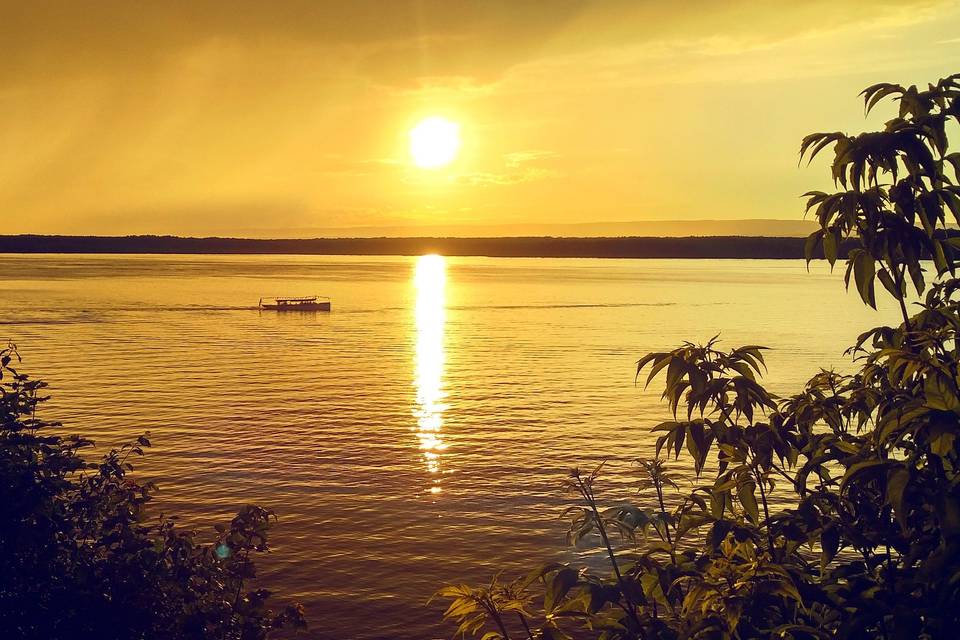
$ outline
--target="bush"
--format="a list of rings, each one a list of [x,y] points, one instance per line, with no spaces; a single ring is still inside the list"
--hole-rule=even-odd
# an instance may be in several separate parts
[[[294,604],[277,613],[269,607],[271,593],[263,589],[249,590],[249,581],[256,576],[252,554],[267,551],[267,534],[274,514],[257,506],[245,506],[227,527],[216,525],[217,537],[209,545],[197,542],[195,532],[175,526],[174,518],[151,518],[146,510],[156,487],[133,480],[131,460],[151,445],[146,435],[106,455],[97,463],[86,462],[80,451],[94,443],[81,437],[58,435],[60,424],[43,421],[37,414],[45,385],[16,370],[20,358],[12,345],[0,351],[0,611],[0,637],[32,639],[89,638],[105,639],[199,638],[261,639],[282,626],[304,627],[302,608]]]
[[[601,506],[596,493],[602,465],[588,474],[575,469],[565,483],[578,501],[568,509],[571,539],[598,536],[613,574],[599,577],[582,568],[548,563],[511,582],[498,577],[483,587],[460,585],[442,588],[437,595],[452,601],[444,616],[457,622],[462,635],[484,633],[485,640],[516,638],[870,638],[956,638],[960,624],[960,279],[954,278],[956,239],[946,232],[947,214],[960,223],[960,153],[948,153],[946,125],[960,121],[960,74],[923,89],[881,83],[862,92],[867,112],[888,95],[899,99],[899,114],[880,131],[851,136],[840,133],[814,134],[804,139],[800,155],[812,157],[833,144],[832,176],[840,192],[806,194],[820,229],[807,240],[808,261],[821,246],[832,266],[848,244],[846,280],[867,304],[875,306],[877,280],[900,305],[902,324],[866,331],[848,352],[857,368],[852,375],[820,370],[797,395],[779,399],[762,387],[763,348],[751,345],[724,351],[714,341],[643,356],[636,368],[647,384],[664,376],[664,397],[675,419],[656,426],[658,459],[638,461],[638,484],[651,498],[650,504]],[[698,483],[691,492],[681,492],[662,455],[678,457],[685,451]],[[928,288],[921,258],[931,258],[939,282]],[[924,298],[912,316],[907,308],[909,288]],[[796,506],[776,510],[770,498],[775,491],[779,502]]]

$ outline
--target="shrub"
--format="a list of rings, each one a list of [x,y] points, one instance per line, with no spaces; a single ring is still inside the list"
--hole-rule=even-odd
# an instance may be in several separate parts
[[[278,612],[269,607],[271,592],[261,589],[249,590],[249,580],[255,577],[253,554],[268,550],[267,535],[274,513],[255,506],[244,506],[228,526],[217,525],[215,540],[206,544],[198,543],[195,532],[176,526],[174,518],[150,517],[147,508],[155,488],[151,483],[140,484],[130,475],[131,461],[151,445],[146,435],[105,455],[98,463],[87,462],[80,452],[94,443],[78,436],[59,435],[59,424],[45,421],[37,414],[45,384],[18,371],[19,355],[12,345],[0,351],[0,601],[0,637],[33,639],[86,638],[108,639],[197,638],[263,639],[282,626],[304,627],[300,605],[291,605]]]
[[[832,175],[839,192],[805,194],[820,227],[806,242],[808,261],[821,246],[832,266],[848,245],[846,278],[867,305],[876,306],[876,281],[899,303],[903,323],[866,331],[848,352],[856,367],[851,375],[821,370],[795,395],[779,399],[762,387],[763,347],[750,345],[722,351],[715,341],[647,355],[639,360],[636,373],[648,384],[663,377],[663,395],[675,419],[656,426],[658,459],[638,461],[638,485],[657,497],[651,504],[602,506],[596,494],[602,465],[588,474],[575,469],[565,483],[578,501],[568,509],[571,539],[598,536],[613,574],[600,577],[583,568],[548,563],[511,582],[498,577],[485,587],[458,585],[439,590],[438,596],[452,601],[444,616],[457,622],[462,635],[485,633],[484,640],[516,638],[898,638],[955,638],[960,626],[960,279],[954,278],[956,238],[947,233],[947,216],[960,223],[960,154],[948,152],[946,125],[960,121],[960,75],[953,75],[923,90],[882,83],[862,92],[867,112],[888,95],[899,100],[899,113],[882,130],[851,136],[841,133],[813,134],[802,141],[801,157],[812,157],[833,144]],[[680,491],[665,457],[689,458],[697,483],[691,492]],[[921,258],[931,258],[939,282],[928,287]],[[912,316],[906,305],[910,286],[922,300]],[[794,507],[775,509],[773,495]],[[617,545],[619,535],[632,544]]]

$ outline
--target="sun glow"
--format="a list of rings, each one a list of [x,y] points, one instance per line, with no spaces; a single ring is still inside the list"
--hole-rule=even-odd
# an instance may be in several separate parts
[[[445,357],[444,348],[445,308],[445,259],[440,255],[424,255],[417,260],[414,281],[416,296],[415,316],[416,334],[415,374],[416,404],[414,412],[417,422],[416,430],[420,448],[428,472],[433,475],[431,493],[439,493],[440,456],[447,446],[442,438],[443,412],[447,407],[442,401],[446,394],[443,389],[443,381]]]
[[[461,145],[460,132],[460,125],[442,117],[429,117],[419,122],[410,132],[410,153],[416,166],[425,169],[436,169],[447,165],[456,159]]]

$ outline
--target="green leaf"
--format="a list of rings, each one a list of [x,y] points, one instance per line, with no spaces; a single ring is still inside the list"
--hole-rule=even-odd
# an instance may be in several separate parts
[[[566,565],[554,562],[543,562],[525,575],[526,576],[521,580],[520,585],[525,588],[531,584],[542,578],[549,573],[566,568]],[[562,517],[566,517],[568,513],[579,510],[583,511],[582,507],[573,506],[564,510]]]
[[[651,353],[646,355],[637,362],[637,377],[639,377],[641,371],[647,364],[653,362],[653,365],[645,383],[644,388],[648,387],[650,383],[662,369],[670,363],[671,357],[665,353]]]
[[[941,457],[945,457],[954,451],[954,445],[957,435],[950,431],[941,431],[931,437],[930,442],[931,452]]]
[[[879,83],[866,88],[861,94],[864,98],[865,108],[865,112],[869,113],[877,103],[885,97],[892,94],[897,93],[903,94],[905,90],[902,86],[890,83]]]
[[[721,517],[729,503],[729,492],[713,490],[710,494],[710,512],[713,517],[719,519]]]
[[[881,468],[893,464],[889,461],[873,459],[856,463],[848,468],[841,481],[839,490],[842,494],[850,481],[858,475],[872,469]]]
[[[952,265],[948,260],[943,248],[943,244],[937,240],[932,240],[934,263],[937,269],[938,275],[942,275],[951,270]]]
[[[840,534],[837,526],[831,525],[822,530],[820,541],[822,553],[821,562],[821,567],[826,567],[833,559],[836,555],[839,549],[840,539]]]
[[[600,610],[608,603],[617,603],[620,599],[620,594],[619,589],[610,585],[602,584],[588,583],[587,588],[590,598],[588,612],[595,613]]]
[[[551,612],[562,600],[569,590],[577,583],[578,575],[576,571],[568,567],[565,567],[554,574],[547,580],[544,601],[544,608],[547,612]]]
[[[728,520],[717,520],[714,523],[707,537],[707,544],[714,550],[718,549],[725,538],[726,538],[733,526],[733,523]]]
[[[838,246],[837,239],[834,233],[827,231],[823,232],[823,244],[825,257],[832,267],[835,263],[837,258]]]
[[[879,423],[876,432],[876,440],[878,444],[884,444],[887,439],[896,435],[903,427],[907,426],[912,422],[930,413],[931,409],[927,406],[915,406],[909,408],[897,407],[885,414]]]
[[[874,288],[875,268],[875,262],[873,257],[868,252],[864,251],[857,254],[854,263],[854,276],[857,288],[863,301],[874,309],[876,308]]]
[[[751,480],[747,480],[739,485],[737,489],[737,495],[744,509],[746,514],[755,525],[759,522],[759,509],[755,494],[756,486],[755,482]]]
[[[904,466],[898,466],[888,473],[886,491],[886,503],[893,508],[895,516],[904,531],[907,527],[906,514],[903,504],[903,496],[911,478],[909,470]]]
[[[951,191],[945,190],[940,191],[940,197],[943,202],[950,210],[956,222],[960,223],[960,197]]]
[[[925,284],[923,274],[923,270],[918,260],[913,260],[907,263],[908,272],[918,294],[922,293],[925,287]]]
[[[821,241],[822,235],[822,230],[817,230],[809,235],[805,241],[804,254],[809,269],[809,263],[813,260],[815,252]]]
[[[800,153],[801,160],[810,149],[809,160],[811,162],[820,151],[832,142],[837,142],[848,139],[842,132],[834,132],[832,133],[817,133],[806,136],[802,141]]]
[[[931,373],[924,380],[924,389],[925,405],[930,408],[945,411],[953,411],[960,410],[960,399],[958,399],[953,386],[944,376],[936,373]]]
[[[540,639],[544,640],[573,640],[569,635],[555,626],[549,623],[541,629]]]
[[[794,584],[787,578],[785,578],[773,584],[769,591],[770,595],[778,595],[782,597],[798,603],[802,603],[802,599]]]
[[[954,172],[956,180],[960,182],[960,152],[954,152],[944,156],[944,160],[948,162],[952,165]]]
[[[895,298],[899,298],[903,295],[899,290],[899,288],[887,269],[882,267],[877,274],[879,280],[886,290]]]
[[[687,447],[691,454],[694,458],[695,472],[698,476],[702,472],[709,450],[711,439],[707,437],[703,423],[699,421],[695,421],[690,424],[688,428]]]

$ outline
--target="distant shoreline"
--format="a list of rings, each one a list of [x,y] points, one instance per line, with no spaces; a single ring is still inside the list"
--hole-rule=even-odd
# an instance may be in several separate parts
[[[587,238],[557,237],[453,238],[336,238],[290,239],[199,238],[168,236],[126,236],[0,235],[0,253],[184,254],[257,255],[420,255],[431,253],[453,256],[572,258],[628,258],[803,259],[804,238],[733,236],[689,237],[591,237]]]

